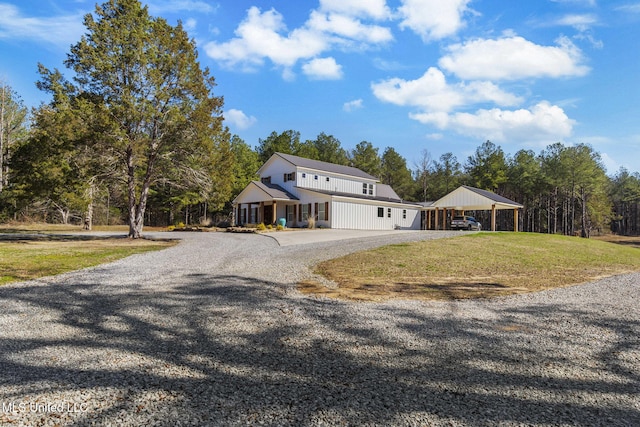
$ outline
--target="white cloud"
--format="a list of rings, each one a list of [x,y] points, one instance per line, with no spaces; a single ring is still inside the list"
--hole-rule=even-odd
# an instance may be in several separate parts
[[[615,10],[620,11],[626,13],[640,13],[640,3],[637,3],[633,4],[629,4],[616,7]]]
[[[188,18],[183,24],[185,31],[190,32],[194,32],[197,27],[197,20],[192,18]]]
[[[552,22],[552,24],[566,26],[570,26],[575,28],[579,31],[587,31],[591,27],[598,24],[598,19],[596,15],[590,14],[573,14],[569,15],[566,15]]]
[[[274,9],[263,12],[255,6],[249,9],[245,18],[235,30],[235,37],[225,43],[211,42],[203,46],[207,55],[227,67],[238,67],[247,71],[254,71],[268,60],[277,66],[287,68],[294,67],[300,60],[308,60],[318,57],[325,51],[336,48],[351,49],[367,49],[393,40],[393,35],[388,28],[377,25],[364,24],[360,18],[350,15],[361,11],[366,15],[383,17],[387,14],[386,9],[380,9],[380,5],[384,6],[384,1],[371,3],[353,0],[346,0],[341,3],[330,1],[323,2],[320,10],[313,10],[304,25],[290,31],[286,27],[283,15]],[[283,74],[290,76],[292,69]]]
[[[243,65],[247,70],[263,64],[265,58],[270,59],[275,64],[287,67],[294,65],[299,59],[311,58],[319,54],[328,47],[328,42],[321,34],[303,28],[294,30],[285,36],[279,34],[287,30],[282,15],[273,9],[262,13],[256,6],[249,8],[246,18],[240,24],[235,32],[237,37],[224,43],[209,42],[204,48],[207,54],[212,58],[228,66]]]
[[[254,125],[257,121],[256,117],[251,116],[247,116],[243,111],[235,109],[231,109],[226,111],[225,111],[223,115],[226,121],[240,130],[244,130]]]
[[[606,169],[609,174],[613,174],[619,170],[621,165],[610,156],[609,154],[605,153],[601,153],[600,155],[602,162]]]
[[[351,40],[368,42],[373,44],[384,43],[393,40],[393,36],[389,28],[375,25],[365,25],[360,21],[349,16],[337,14],[325,14],[315,11],[313,11],[307,24],[309,28],[320,33],[331,34],[346,38],[347,42]]]
[[[547,144],[571,136],[575,122],[568,117],[562,108],[543,101],[529,109],[507,110],[497,109],[481,109],[473,113],[461,113],[447,114],[442,112],[436,113],[416,113],[410,114],[410,118],[425,124],[433,125],[442,130],[451,130],[460,134],[480,139],[489,139],[495,142],[523,142]]]
[[[430,67],[423,76],[415,80],[405,80],[398,78],[393,78],[370,85],[375,96],[382,101],[402,106],[415,106],[429,112],[448,112],[459,107],[488,102],[503,106],[513,106],[521,103],[522,99],[512,94],[503,91],[493,83],[480,81],[468,83],[448,84],[444,75],[438,68]]]
[[[9,4],[0,4],[0,39],[32,40],[40,42],[46,42],[57,46],[66,48],[71,44],[77,42],[85,30],[83,23],[83,14],[78,14],[41,18],[23,16],[17,7]]]
[[[438,40],[450,36],[455,35],[465,25],[462,18],[465,13],[474,12],[467,7],[470,0],[402,0],[402,6],[399,7],[398,11],[402,20],[400,24],[400,28],[408,28],[421,36],[424,41]]]
[[[355,110],[363,108],[363,100],[361,99],[357,99],[344,103],[343,108],[343,110],[347,112],[351,112]]]
[[[387,6],[385,0],[320,0],[320,7],[322,11],[333,12],[354,17],[369,17],[378,20],[385,20],[390,18],[391,12]]]
[[[596,4],[596,0],[550,0],[557,3],[567,3],[576,4],[580,6],[591,7],[596,7],[597,3]]]
[[[339,64],[338,65],[333,57],[329,57],[327,58],[317,58],[308,62],[301,67],[303,71],[309,78],[317,80],[338,80],[343,77],[342,68]]]
[[[183,11],[196,12],[205,14],[208,13],[215,12],[219,6],[213,6],[205,1],[191,0],[168,0],[164,1],[158,0],[154,0],[150,1],[147,1],[151,13],[155,15],[160,14],[173,13]]]
[[[518,36],[511,36],[498,39],[476,39],[460,44],[455,44],[448,47],[448,54],[439,60],[439,66],[463,79],[515,80],[527,78],[584,76],[589,72],[590,68],[582,64],[583,60],[582,52],[567,37],[562,37],[557,40],[557,46],[544,46],[538,45]]]

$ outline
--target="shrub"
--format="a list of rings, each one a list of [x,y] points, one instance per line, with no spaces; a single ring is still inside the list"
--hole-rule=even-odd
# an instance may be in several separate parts
[[[282,231],[284,230],[284,226],[280,224],[278,224],[276,228],[277,231]]]
[[[272,224],[269,224],[266,226],[267,230],[272,230],[273,228]]]
[[[316,228],[315,227],[315,219],[313,217],[309,217],[308,220],[307,224],[307,228],[312,229]]]
[[[174,225],[170,225],[169,227],[168,225],[168,231],[173,231],[176,227]]]
[[[176,226],[176,228],[183,228],[185,227],[185,223],[183,222],[179,222]]]
[[[256,227],[258,231],[262,231],[266,230],[266,227],[264,223],[261,223],[256,226],[258,227]]]

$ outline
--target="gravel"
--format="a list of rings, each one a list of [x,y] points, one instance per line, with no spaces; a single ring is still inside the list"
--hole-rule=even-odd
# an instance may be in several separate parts
[[[310,276],[308,266],[325,259],[387,243],[448,236],[442,231],[284,247],[263,236],[222,233],[184,233],[182,244],[159,252],[136,255],[113,263],[63,275],[0,287],[0,425],[21,426],[193,426],[266,425],[325,426],[332,425],[481,426],[640,426],[640,274],[622,275],[583,285],[499,299],[428,303],[409,301],[363,304],[303,296],[296,291],[294,282]]]

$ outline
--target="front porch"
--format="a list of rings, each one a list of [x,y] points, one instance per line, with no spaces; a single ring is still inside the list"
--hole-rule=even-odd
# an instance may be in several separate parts
[[[300,200],[277,185],[255,181],[252,181],[236,198],[233,202],[234,210],[234,217],[233,221],[234,225],[258,224],[262,223],[266,225],[276,225],[279,218],[284,218],[289,226],[295,226],[297,215],[297,204]]]

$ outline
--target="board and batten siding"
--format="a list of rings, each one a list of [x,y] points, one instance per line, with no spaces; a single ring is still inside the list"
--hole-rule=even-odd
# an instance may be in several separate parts
[[[342,201],[334,200],[332,203],[331,224],[331,228],[344,229],[377,230],[393,230],[397,228],[419,230],[420,228],[420,209],[412,206],[401,206],[386,204],[377,204],[359,203],[352,201]],[[383,217],[378,217],[378,208],[383,208]],[[403,210],[406,211],[406,218],[403,218]],[[391,208],[391,217],[387,214]]]
[[[350,179],[332,174],[309,170],[299,169],[296,178],[296,186],[316,190],[359,195],[363,195],[363,183],[369,184],[373,184],[374,196],[376,188],[374,181],[356,178]]]

